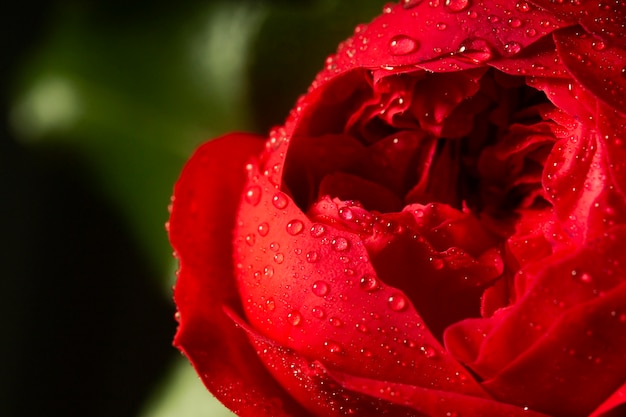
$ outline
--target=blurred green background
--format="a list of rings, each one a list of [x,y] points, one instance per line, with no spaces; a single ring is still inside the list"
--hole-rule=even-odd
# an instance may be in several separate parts
[[[382,8],[384,1],[332,0],[194,1],[176,5],[172,2],[138,0],[130,4],[119,0],[14,2],[1,7],[1,110],[3,118],[0,140],[0,228],[3,238],[0,252],[3,301],[1,315],[0,416],[22,416],[216,416],[229,415],[208,394],[187,363],[170,345],[175,328],[171,295],[175,268],[164,228],[171,189],[184,162],[199,143],[233,129],[265,133],[272,125],[281,124],[298,95],[303,92],[340,40],[350,36],[357,23],[370,21]]]

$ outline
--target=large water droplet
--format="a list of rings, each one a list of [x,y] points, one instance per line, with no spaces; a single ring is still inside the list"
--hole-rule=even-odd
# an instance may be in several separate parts
[[[529,12],[530,10],[530,6],[528,2],[524,1],[518,1],[515,6],[518,11],[524,13]]]
[[[276,208],[280,209],[284,209],[288,205],[289,201],[287,197],[284,193],[280,192],[279,192],[274,195],[272,199],[272,203]]]
[[[313,284],[312,289],[313,293],[316,295],[321,297],[327,295],[329,291],[329,285],[324,281],[318,280]]]
[[[273,267],[268,265],[264,269],[263,274],[266,278],[270,278],[274,275],[274,271]]]
[[[469,0],[446,0],[445,5],[446,9],[450,11],[451,12],[459,12],[466,9],[469,5]]]
[[[486,40],[478,38],[472,38],[464,41],[461,45],[458,51],[462,57],[467,59],[474,63],[480,64],[485,62],[489,60],[493,57],[493,53],[491,48],[489,44]]]
[[[262,236],[266,236],[269,232],[269,224],[266,222],[262,222],[264,223],[259,224],[258,229],[259,235]]]
[[[375,275],[369,274],[365,274],[361,279],[359,284],[360,288],[364,290],[364,291],[371,292],[377,290],[380,286],[379,282]]]
[[[348,207],[344,207],[339,210],[339,215],[343,220],[350,221],[354,219],[354,214],[352,210]]]
[[[336,237],[338,238],[333,239],[331,243],[334,250],[339,251],[345,251],[349,249],[350,245],[349,241],[345,238],[341,237]]]
[[[419,46],[419,42],[412,38],[404,35],[397,35],[390,40],[389,47],[390,53],[393,55],[406,55],[415,52]]]
[[[518,18],[511,18],[507,20],[507,25],[512,28],[517,28],[521,27],[523,22]]]
[[[288,322],[294,326],[298,326],[301,324],[302,318],[301,314],[298,310],[293,310],[288,314],[287,318]]]
[[[424,1],[422,0],[402,0],[401,5],[402,3],[403,8],[408,9],[412,8],[418,5]]]
[[[282,264],[284,261],[284,254],[280,253],[277,253],[274,257],[274,261],[278,264]]]
[[[407,308],[407,302],[406,297],[401,294],[397,293],[392,295],[388,298],[388,304],[391,309],[395,311],[401,311]]]
[[[245,200],[250,204],[254,206],[258,205],[260,201],[262,195],[262,191],[260,186],[256,185],[253,185],[248,188],[245,194]]]
[[[299,234],[303,231],[304,225],[302,221],[295,219],[289,222],[286,227],[287,232],[291,235],[295,236]]]

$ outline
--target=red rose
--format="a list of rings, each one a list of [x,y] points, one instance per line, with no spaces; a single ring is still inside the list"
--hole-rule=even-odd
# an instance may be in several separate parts
[[[267,141],[247,134],[232,134],[203,145],[187,164],[175,189],[169,233],[181,266],[175,292],[180,322],[175,344],[190,359],[210,391],[240,416],[576,416],[625,415],[626,391],[626,12],[625,2],[466,0],[416,0],[385,8],[383,14],[340,46],[291,113],[284,127],[274,129]]]

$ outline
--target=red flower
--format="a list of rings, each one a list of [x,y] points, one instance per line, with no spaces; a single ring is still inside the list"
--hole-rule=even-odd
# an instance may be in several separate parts
[[[232,134],[203,145],[187,164],[175,189],[169,235],[181,265],[175,293],[180,323],[175,343],[190,359],[210,391],[240,416],[579,416],[622,415],[626,406],[626,53],[626,6],[625,2],[466,0],[418,0],[384,8],[384,13],[342,45],[297,104],[284,126],[273,131],[267,141],[246,134]]]

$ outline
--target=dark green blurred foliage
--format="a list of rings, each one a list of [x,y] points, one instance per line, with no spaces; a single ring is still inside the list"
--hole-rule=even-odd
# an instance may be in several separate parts
[[[169,289],[173,282],[174,265],[164,229],[172,186],[186,158],[199,143],[233,129],[266,133],[270,126],[281,124],[299,94],[303,93],[339,41],[349,36],[357,23],[368,21],[381,10],[384,1],[334,0],[195,1],[179,5],[171,2],[103,0],[57,2],[13,2],[3,6],[0,21],[5,36],[0,37],[1,71],[0,189],[1,273],[4,297],[1,314],[0,416],[136,416],[175,354],[170,343],[175,327]]]

